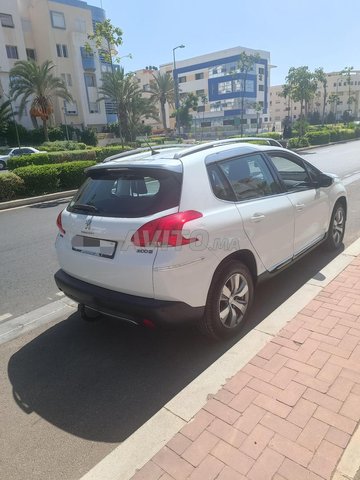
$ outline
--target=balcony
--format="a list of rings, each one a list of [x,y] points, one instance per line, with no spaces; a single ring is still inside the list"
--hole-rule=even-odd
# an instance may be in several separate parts
[[[94,54],[90,52],[86,51],[85,47],[80,47],[81,51],[82,62],[83,68],[86,71],[94,71],[96,70]]]

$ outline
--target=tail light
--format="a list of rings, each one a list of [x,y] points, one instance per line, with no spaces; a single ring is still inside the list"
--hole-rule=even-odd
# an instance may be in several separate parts
[[[134,245],[143,247],[152,246],[168,246],[172,247],[189,244],[197,241],[196,237],[188,238],[184,238],[182,234],[184,225],[188,222],[203,217],[202,213],[192,210],[187,211],[181,212],[162,217],[151,221],[145,224],[137,230],[130,240],[134,243]]]
[[[63,235],[66,233],[62,225],[62,215],[63,209],[59,214],[56,221],[56,224],[58,228],[60,233]]]

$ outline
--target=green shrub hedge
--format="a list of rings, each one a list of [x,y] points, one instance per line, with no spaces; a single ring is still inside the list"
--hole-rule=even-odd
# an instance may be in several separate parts
[[[257,134],[254,136],[260,137],[271,138],[277,140],[281,139],[282,137],[282,133],[278,132],[266,132],[258,134]]]
[[[28,196],[34,196],[69,189],[75,189],[79,187],[85,178],[84,170],[89,167],[97,163],[93,161],[79,161],[70,163],[43,165],[33,165],[16,168],[13,173],[22,179],[24,184],[23,195]]]
[[[59,163],[78,161],[91,160],[96,160],[96,154],[95,150],[76,150],[78,151],[60,152],[54,152],[25,155],[17,157],[13,157],[8,160],[7,165],[9,170],[13,170],[20,167],[24,167],[30,165],[58,164]]]
[[[288,140],[288,148],[300,148],[307,147],[309,146],[309,142],[308,138],[304,137],[293,137]]]
[[[42,151],[53,152],[79,150],[85,150],[87,146],[85,145],[87,144],[79,142],[71,141],[55,141],[51,142],[45,142],[38,148]]]
[[[311,145],[317,145],[326,144],[330,142],[330,132],[327,130],[323,130],[319,131],[315,131],[306,133],[306,137]]]
[[[0,202],[12,200],[23,193],[24,187],[24,183],[22,179],[18,176],[12,172],[7,172],[9,173],[4,173],[0,175]]]
[[[95,149],[96,155],[96,159],[98,163],[102,162],[104,160],[108,157],[127,151],[132,150],[133,148],[129,146],[124,146],[124,149],[120,146],[109,146],[105,147],[98,147]]]

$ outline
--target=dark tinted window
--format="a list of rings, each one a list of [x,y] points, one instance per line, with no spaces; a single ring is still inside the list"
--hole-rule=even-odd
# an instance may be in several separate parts
[[[234,194],[225,179],[221,171],[217,165],[210,165],[208,168],[208,172],[212,189],[216,197],[224,200],[233,201],[235,200]]]
[[[232,160],[220,163],[220,167],[230,183],[238,201],[240,201],[272,195],[279,192],[279,188],[261,155],[257,154],[255,155],[245,156]]]
[[[91,172],[92,178],[88,178],[69,205],[68,210],[76,212],[103,216],[120,217],[126,218],[147,216],[178,206],[180,199],[182,175],[174,172],[149,170],[141,172],[134,170],[101,172],[97,171]]]

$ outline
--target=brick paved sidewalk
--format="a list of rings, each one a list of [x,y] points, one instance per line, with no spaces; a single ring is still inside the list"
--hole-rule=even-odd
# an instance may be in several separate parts
[[[360,420],[360,257],[358,257],[291,321],[199,411],[192,421],[177,434],[141,469],[133,476],[132,480],[245,480],[322,480],[330,478]]]

